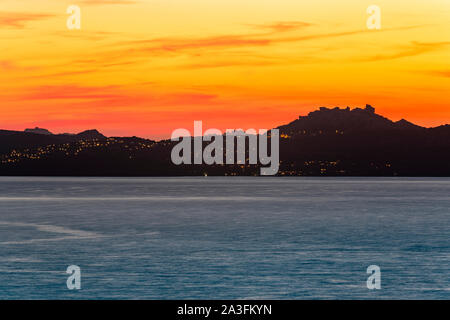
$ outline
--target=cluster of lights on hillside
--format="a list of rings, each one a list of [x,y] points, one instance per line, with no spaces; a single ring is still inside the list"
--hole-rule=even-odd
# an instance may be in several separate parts
[[[84,151],[100,148],[103,148],[114,145],[118,145],[130,151],[137,151],[147,149],[151,149],[155,144],[151,142],[136,142],[130,143],[119,138],[108,138],[105,140],[94,139],[90,140],[81,140],[73,143],[53,144],[33,149],[25,149],[20,151],[16,150],[11,151],[10,153],[1,157],[0,160],[3,164],[19,162],[25,160],[37,160],[45,158],[52,154],[59,153],[68,156],[77,156]]]

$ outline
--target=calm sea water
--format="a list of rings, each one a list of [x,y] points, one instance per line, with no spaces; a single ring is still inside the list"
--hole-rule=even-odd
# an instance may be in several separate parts
[[[4,178],[0,179],[0,299],[388,299],[450,299],[450,179],[374,178],[115,178]],[[368,290],[366,284],[368,266],[374,264],[381,268],[381,290]],[[78,265],[81,269],[81,290],[67,290],[68,265]]]

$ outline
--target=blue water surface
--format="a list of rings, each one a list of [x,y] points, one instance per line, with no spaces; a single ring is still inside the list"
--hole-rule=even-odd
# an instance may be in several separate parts
[[[185,178],[56,178],[0,177],[0,299],[450,299],[450,178],[345,178],[207,177]],[[381,267],[381,290],[369,290],[366,285],[367,269],[371,264]],[[66,269],[70,264],[81,267],[81,290],[68,290]]]

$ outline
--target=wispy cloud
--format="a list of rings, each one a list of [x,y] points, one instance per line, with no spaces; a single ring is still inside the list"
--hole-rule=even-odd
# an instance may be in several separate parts
[[[120,42],[115,45],[132,47],[128,49],[130,53],[135,53],[142,52],[155,54],[185,52],[190,50],[209,49],[221,48],[226,49],[230,48],[233,49],[243,47],[261,47],[286,43],[291,43],[322,39],[329,39],[349,36],[363,34],[365,34],[369,31],[362,29],[346,31],[340,32],[302,35],[280,36],[274,36],[273,32],[256,34],[234,35],[222,35],[199,38],[160,38],[139,40]],[[378,32],[398,31],[407,29],[416,28],[417,26],[409,27],[385,29]],[[288,23],[283,27],[279,25],[278,30],[290,29]]]
[[[6,71],[10,71],[17,70],[18,68],[16,64],[12,61],[8,60],[0,60],[0,69]]]
[[[59,86],[41,86],[33,88],[30,92],[22,96],[22,99],[29,100],[51,100],[60,99],[64,100],[85,99],[110,99],[119,97],[121,96],[113,92],[118,88],[114,86],[96,87],[89,87],[74,85],[61,85]]]
[[[158,93],[149,91],[138,93],[129,91],[128,88],[115,85],[99,86],[82,86],[74,84],[69,84],[65,85],[53,85],[39,86],[28,88],[26,92],[16,98],[21,101],[42,101],[61,100],[65,103],[78,103],[83,100],[83,107],[105,108],[122,107],[142,106],[149,107],[156,106],[160,107],[163,106],[210,105],[218,97],[215,95],[189,91],[183,92],[176,92]]]
[[[55,17],[55,15],[51,14],[26,13],[24,12],[10,12],[0,11],[0,26],[8,28],[24,28],[27,23],[30,22],[43,20]]]
[[[55,31],[50,34],[53,35],[57,37],[62,37],[66,39],[68,38],[72,39],[87,40],[97,41],[110,39],[112,37],[117,37],[120,33],[116,32],[104,31],[96,31],[88,30],[90,31],[85,31],[81,33],[69,33],[65,31]]]
[[[314,26],[314,24],[306,22],[300,21],[284,21],[280,22],[276,22],[267,24],[251,25],[249,26],[251,26],[258,29],[268,30],[272,32],[287,32],[305,28],[307,27]]]
[[[377,61],[390,60],[416,56],[427,53],[439,50],[450,46],[450,42],[428,42],[430,43],[413,41],[408,45],[400,47],[398,51],[392,53],[375,55],[361,60],[366,61]]]
[[[0,60],[0,71],[13,72],[18,72],[23,71],[25,72],[30,71],[34,71],[38,69],[38,67],[34,66],[23,66],[16,63],[15,61],[11,60]]]
[[[431,75],[441,77],[450,78],[450,70],[434,70],[432,71],[427,71],[424,73]]]

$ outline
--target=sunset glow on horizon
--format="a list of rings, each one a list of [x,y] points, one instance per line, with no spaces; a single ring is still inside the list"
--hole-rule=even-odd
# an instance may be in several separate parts
[[[17,130],[39,126],[56,133],[77,132],[94,128],[109,136],[138,136],[157,139],[168,138],[173,130],[181,128],[192,130],[193,120],[202,120],[205,128],[217,128],[223,131],[228,128],[271,128],[287,123],[320,107],[362,107],[367,103],[373,105],[378,113],[395,121],[404,118],[421,126],[436,126],[450,122],[450,0],[395,1],[327,0],[306,1],[294,0],[64,0],[0,0],[0,129]],[[373,3],[381,8],[382,30],[368,30],[366,9]],[[65,24],[69,16],[65,10],[72,4],[81,7],[81,30],[69,30]]]

